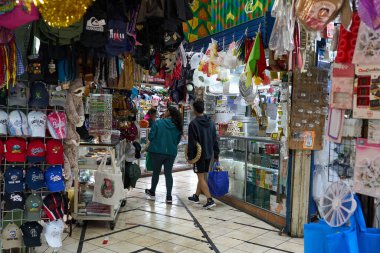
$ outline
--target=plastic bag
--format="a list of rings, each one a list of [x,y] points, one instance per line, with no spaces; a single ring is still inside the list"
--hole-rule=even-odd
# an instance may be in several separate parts
[[[211,194],[216,197],[220,197],[223,196],[228,193],[229,187],[229,183],[228,172],[226,171],[222,171],[220,167],[219,161],[215,161],[212,167],[212,169],[208,174],[208,186]]]

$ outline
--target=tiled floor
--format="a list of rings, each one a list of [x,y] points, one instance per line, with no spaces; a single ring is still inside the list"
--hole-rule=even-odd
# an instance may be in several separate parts
[[[266,253],[285,252],[303,252],[303,239],[293,239],[287,236],[280,236],[277,229],[253,217],[217,201],[217,207],[212,210],[203,210],[200,205],[189,203],[186,198],[194,192],[197,177],[190,171],[174,173],[173,204],[168,206],[165,202],[165,181],[163,176],[160,177],[160,182],[156,192],[157,198],[155,202],[146,200],[143,190],[150,185],[150,178],[143,178],[138,181],[137,188],[128,193],[127,206],[122,209],[114,230],[110,230],[107,222],[89,222],[82,227],[76,227],[71,238],[65,237],[62,248],[59,252],[65,253],[88,252],[94,253],[161,252],[167,253],[174,252],[190,253],[199,252],[224,252],[228,253],[239,252]],[[42,248],[37,252],[51,252],[51,250]],[[107,238],[109,243],[102,244]]]

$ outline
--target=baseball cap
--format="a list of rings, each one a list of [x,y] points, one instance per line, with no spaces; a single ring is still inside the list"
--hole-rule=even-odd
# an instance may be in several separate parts
[[[24,219],[26,219],[28,221],[37,221],[41,220],[41,213],[43,201],[42,201],[41,197],[36,194],[32,194],[26,199],[25,204]]]
[[[20,228],[22,232],[24,245],[27,247],[39,247],[42,245],[41,240],[41,234],[43,230],[43,227],[38,222],[34,221],[32,222],[27,222],[23,224]]]
[[[64,207],[65,205],[63,197],[61,193],[57,192],[55,193],[51,193],[46,196],[43,200],[43,208],[48,218],[52,221],[60,219],[62,219],[64,215]]]
[[[66,90],[57,90],[57,85],[49,85],[49,105],[52,106],[58,106],[65,107],[66,101]]]
[[[26,115],[21,111],[19,110],[13,110],[9,115],[9,132],[11,136],[25,136],[29,135],[28,128],[28,123]]]
[[[59,164],[63,164],[63,146],[61,142],[62,141],[51,139],[46,142],[46,160],[48,164],[54,165]]]
[[[37,139],[33,139],[35,140],[30,141],[28,145],[27,152],[27,159],[29,163],[35,163],[44,162],[45,160],[45,146],[42,140]]]
[[[54,111],[49,114],[47,118],[48,118],[48,128],[51,136],[55,139],[65,139],[66,137],[66,125],[67,123],[66,114],[63,112]]]
[[[0,133],[1,135],[5,135],[7,134],[8,122],[8,115],[4,110],[0,110]]]
[[[24,106],[24,108],[27,104],[29,92],[29,89],[27,85],[23,83],[19,82],[12,87],[10,89],[8,97],[8,105],[11,106]]]
[[[44,234],[46,241],[50,247],[54,248],[58,248],[62,246],[62,235],[64,228],[64,224],[62,220],[60,219],[53,221],[48,223],[45,228],[45,234]]]
[[[34,82],[30,87],[30,93],[29,106],[34,107],[44,108],[48,107],[49,103],[49,94],[46,87],[46,84],[40,81],[36,81],[38,82]]]
[[[21,162],[21,163],[25,162],[26,158],[26,142],[24,139],[18,138],[9,138],[6,142],[5,147],[6,145],[5,159],[6,157],[7,162]]]
[[[22,244],[21,239],[22,237],[21,232],[18,226],[14,223],[10,223],[3,229],[2,236],[2,248],[5,250],[15,248],[20,248]]]
[[[46,129],[46,125],[47,117],[45,113],[38,111],[31,111],[28,115],[28,122],[32,138],[33,137],[45,137]]]
[[[4,155],[4,145],[2,141],[0,139],[0,163],[1,165]]]
[[[43,172],[40,168],[36,166],[33,166],[27,170],[26,177],[26,186],[32,190],[39,190],[45,187],[44,173]]]
[[[65,184],[64,186],[62,167],[61,165],[54,165],[54,166],[47,167],[49,168],[45,171],[45,182],[49,191],[52,192],[57,192],[64,191],[65,189]]]
[[[16,210],[24,210],[25,198],[23,193],[21,192],[17,192],[19,193],[7,193],[4,195],[5,205],[5,210],[9,211]]]
[[[18,192],[22,192],[24,188],[23,168],[18,166],[9,166],[6,170],[4,174],[4,180],[5,192],[8,193]]]

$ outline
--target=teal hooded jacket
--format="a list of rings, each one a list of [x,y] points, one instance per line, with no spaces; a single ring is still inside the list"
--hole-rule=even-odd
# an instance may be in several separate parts
[[[177,147],[181,139],[181,134],[174,124],[170,118],[158,120],[153,124],[148,137],[150,142],[148,152],[153,153],[161,154],[176,157],[178,149]]]

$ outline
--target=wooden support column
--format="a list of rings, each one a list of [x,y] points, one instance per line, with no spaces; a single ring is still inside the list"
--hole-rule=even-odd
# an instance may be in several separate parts
[[[290,229],[292,237],[303,237],[304,229],[304,224],[308,222],[309,200],[310,183],[311,163],[311,151],[306,151],[298,150],[293,153],[292,178],[292,188],[291,223]]]

